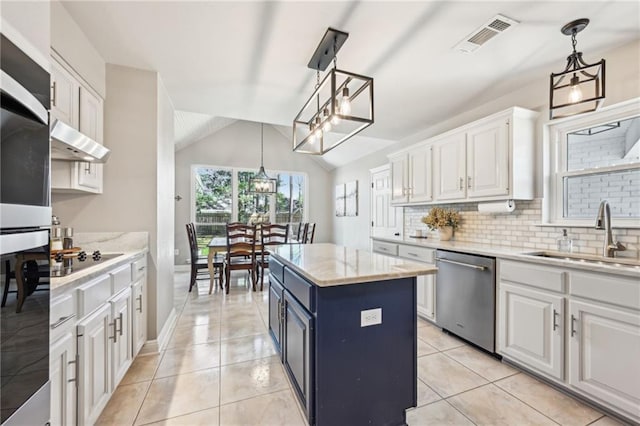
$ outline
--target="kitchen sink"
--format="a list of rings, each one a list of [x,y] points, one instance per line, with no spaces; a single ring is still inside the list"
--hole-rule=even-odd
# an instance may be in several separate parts
[[[526,255],[540,257],[563,260],[581,263],[586,263],[603,265],[635,267],[640,269],[640,261],[634,259],[624,258],[609,258],[601,256],[590,255],[574,253],[568,253],[548,251],[543,251],[539,252],[523,253]]]

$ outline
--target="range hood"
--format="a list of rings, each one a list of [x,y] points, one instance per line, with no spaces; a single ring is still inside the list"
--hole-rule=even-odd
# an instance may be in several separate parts
[[[110,154],[110,150],[105,147],[94,140],[81,133],[77,130],[59,120],[56,119],[51,129],[51,158],[55,160],[78,161],[101,163],[105,163]]]

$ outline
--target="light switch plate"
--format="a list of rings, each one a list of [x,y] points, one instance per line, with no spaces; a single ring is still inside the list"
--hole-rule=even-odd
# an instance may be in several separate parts
[[[370,326],[377,325],[382,323],[382,308],[376,308],[374,309],[370,309],[361,311],[361,327],[365,327]]]

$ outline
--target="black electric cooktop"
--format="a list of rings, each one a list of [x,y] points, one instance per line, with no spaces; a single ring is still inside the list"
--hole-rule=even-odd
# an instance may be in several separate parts
[[[93,255],[88,254],[84,256],[65,257],[56,259],[52,259],[51,266],[51,277],[62,277],[70,275],[74,273],[106,262],[107,261],[123,255],[122,253],[101,254],[97,255],[94,251]]]

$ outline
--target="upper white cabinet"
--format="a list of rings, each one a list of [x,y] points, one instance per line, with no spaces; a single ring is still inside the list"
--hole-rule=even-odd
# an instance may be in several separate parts
[[[509,199],[532,199],[534,195],[535,121],[539,113],[530,110],[514,107],[434,137],[416,146],[388,156],[392,167],[393,204],[409,204],[441,203]],[[417,149],[415,158],[410,156]]]
[[[391,200],[392,204],[417,203],[428,202],[432,200],[432,160],[431,156],[432,152],[431,146],[427,145],[422,145],[405,152],[400,153],[390,158],[392,182],[392,196]]]
[[[103,100],[77,76],[70,71],[70,67],[63,64],[64,61],[56,56],[52,56],[51,111],[52,121],[57,118],[99,143],[103,143]],[[103,189],[103,165],[86,162],[74,162],[53,160],[51,172],[52,184],[52,190],[58,192],[79,192],[102,193]]]

